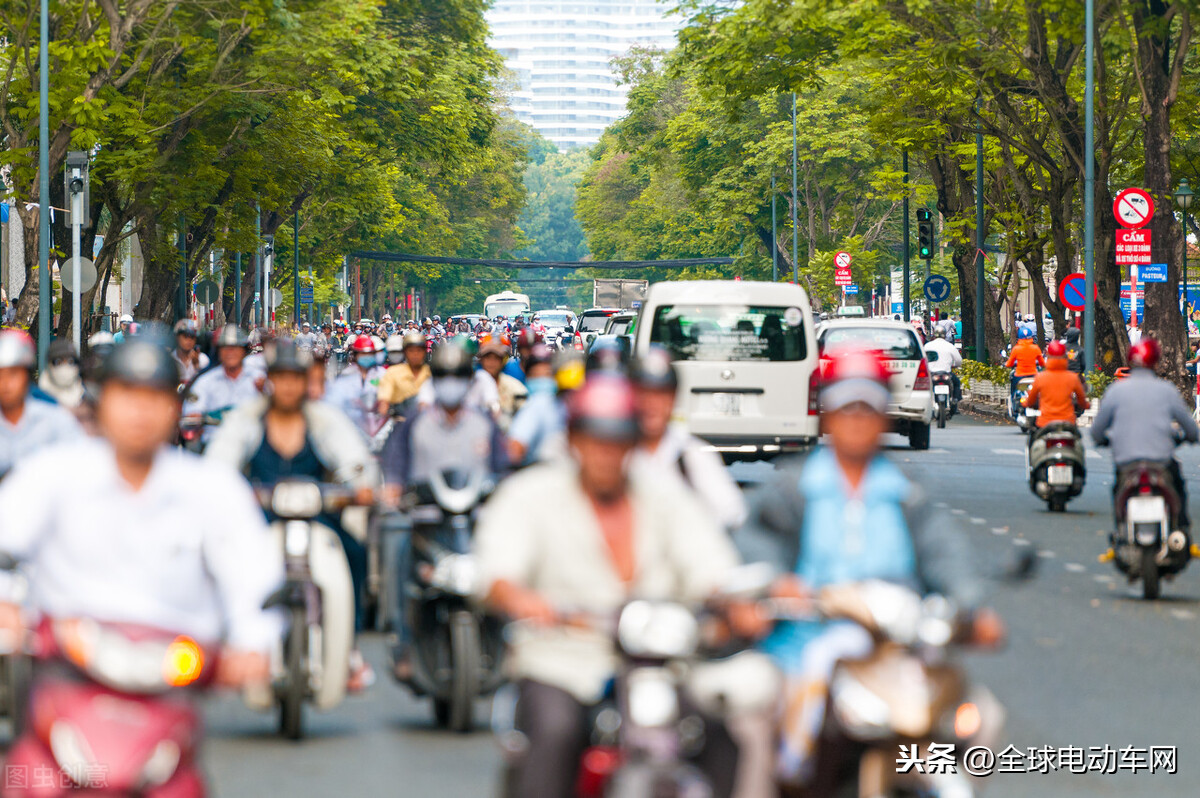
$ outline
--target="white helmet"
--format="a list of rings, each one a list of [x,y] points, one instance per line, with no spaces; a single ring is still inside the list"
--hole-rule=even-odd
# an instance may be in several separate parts
[[[19,367],[17,368],[34,369],[36,358],[33,340],[28,334],[20,330],[13,329],[0,332],[0,368]]]
[[[121,324],[132,323],[134,320],[131,314],[125,314],[119,317],[119,323]]]
[[[1025,314],[1024,319],[1024,321],[1029,322],[1034,322],[1036,317],[1032,314]]]

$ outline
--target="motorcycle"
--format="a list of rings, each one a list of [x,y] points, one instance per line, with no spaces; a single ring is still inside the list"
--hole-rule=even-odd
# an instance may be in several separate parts
[[[89,619],[43,618],[28,644],[39,662],[28,710],[34,721],[25,728],[8,754],[6,773],[50,773],[50,779],[34,786],[37,795],[49,797],[84,794],[190,797],[204,795],[204,783],[195,753],[203,732],[200,715],[189,694],[206,687],[215,671],[216,650],[186,636],[138,625],[103,623]]]
[[[986,688],[968,683],[965,671],[954,655],[965,639],[969,625],[951,601],[939,595],[920,596],[908,588],[893,583],[872,580],[825,588],[817,595],[815,616],[828,620],[845,620],[858,624],[872,636],[875,646],[864,658],[838,661],[830,682],[825,732],[861,747],[857,770],[859,796],[917,795],[968,798],[978,795],[974,782],[963,769],[962,755],[973,746],[990,746],[999,737],[1004,717],[1003,707]],[[935,773],[919,767],[897,772],[897,751],[918,751],[925,757],[935,743],[957,766]],[[767,614],[780,619],[814,618],[811,608],[794,611],[791,600],[767,600]]]
[[[181,417],[179,423],[179,443],[180,447],[196,454],[202,454],[205,447],[204,432],[206,428],[220,425],[224,410],[211,413]]]
[[[1121,469],[1114,501],[1117,529],[1112,538],[1112,547],[1101,557],[1101,561],[1112,560],[1116,566],[1131,581],[1141,579],[1144,599],[1151,600],[1159,598],[1162,579],[1171,579],[1185,567],[1194,553],[1188,535],[1177,526],[1181,508],[1181,501],[1166,463],[1154,461],[1135,461]]]
[[[340,511],[355,504],[354,494],[346,488],[300,479],[279,481],[272,489],[259,490],[259,499],[275,518],[270,529],[284,553],[286,578],[283,586],[267,600],[265,607],[281,607],[287,612],[287,631],[272,654],[272,685],[264,690],[248,690],[243,697],[246,705],[263,711],[277,705],[279,733],[292,740],[303,737],[303,709],[308,702],[325,711],[338,705],[345,695],[355,628],[355,604],[353,583],[345,553],[337,534],[319,520],[323,514]]]
[[[1026,452],[1027,477],[1031,491],[1046,502],[1051,512],[1064,512],[1068,500],[1082,492],[1086,478],[1085,451],[1081,435],[1076,425],[1063,421],[1056,421],[1036,430],[1032,434]]]
[[[1009,404],[1009,415],[1017,424],[1023,432],[1028,432],[1030,428],[1036,424],[1036,419],[1041,413],[1037,408],[1025,408],[1022,403],[1024,399],[1028,394],[1034,380],[1034,376],[1025,376],[1018,379],[1016,389],[1010,393]]]
[[[474,588],[475,568],[470,549],[475,512],[493,488],[490,476],[479,471],[469,472],[435,472],[428,482],[414,485],[410,493],[411,554],[407,567],[393,569],[395,587],[383,590],[387,596],[398,597],[411,635],[411,676],[402,682],[418,696],[430,696],[438,726],[465,733],[473,728],[475,699],[493,693],[502,682],[501,667],[504,645],[501,622],[477,610],[469,600]]]
[[[953,375],[949,372],[932,372],[931,377],[936,407],[937,426],[940,430],[945,427],[947,420],[957,412],[957,401],[954,396],[953,385]]]

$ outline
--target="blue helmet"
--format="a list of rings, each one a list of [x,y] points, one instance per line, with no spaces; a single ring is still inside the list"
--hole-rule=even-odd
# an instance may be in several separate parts
[[[1026,327],[1022,327],[1018,329],[1018,339],[1029,339],[1033,338],[1034,334],[1033,330]]]

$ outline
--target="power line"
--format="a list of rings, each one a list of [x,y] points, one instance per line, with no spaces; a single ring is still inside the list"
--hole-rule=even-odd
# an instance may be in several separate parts
[[[555,268],[568,269],[595,269],[682,268],[701,265],[731,265],[734,259],[725,257],[656,260],[622,261],[546,261],[479,259],[397,253],[378,251],[352,251],[349,256],[362,259],[395,262],[409,262],[525,269]]]

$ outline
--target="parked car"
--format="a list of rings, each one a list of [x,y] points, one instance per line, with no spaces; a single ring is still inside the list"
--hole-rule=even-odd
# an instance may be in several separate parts
[[[908,437],[913,449],[928,449],[930,439],[930,427],[934,413],[934,401],[930,373],[921,342],[914,328],[902,322],[889,319],[847,319],[830,319],[821,325],[817,335],[819,349],[822,353],[840,346],[865,346],[882,352],[892,373],[890,384],[892,396],[888,411],[895,431]]]
[[[727,460],[763,458],[812,446],[819,434],[817,396],[818,360],[809,299],[803,288],[793,284],[741,281],[658,282],[650,287],[636,326],[634,353],[643,356],[653,344],[665,347],[673,357],[680,380],[676,410],[693,434],[711,443]]]

